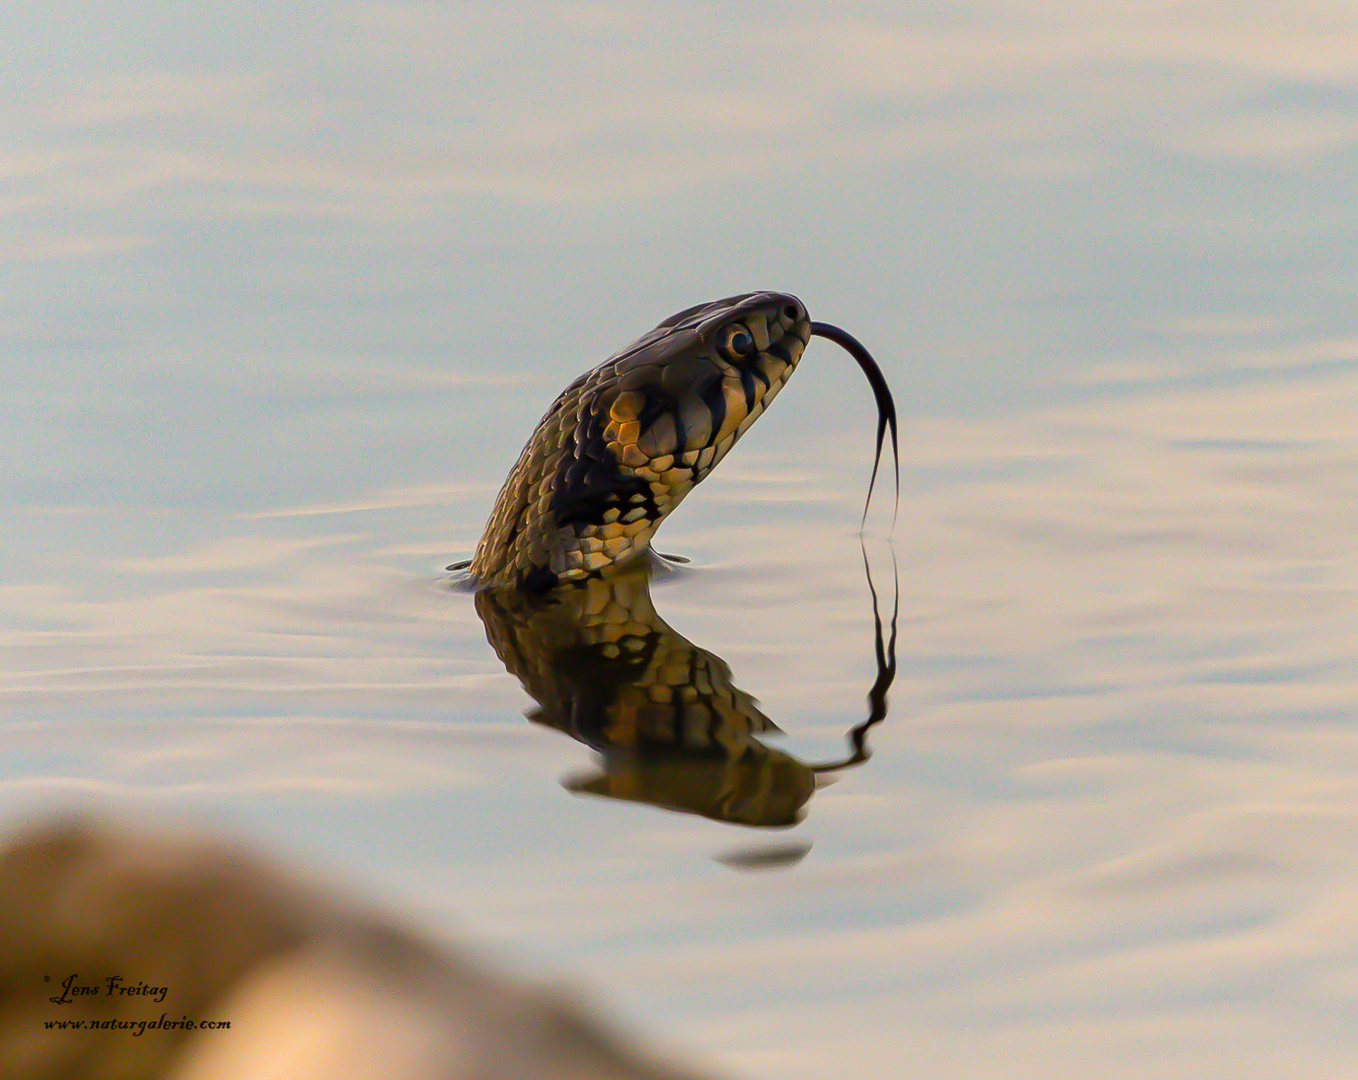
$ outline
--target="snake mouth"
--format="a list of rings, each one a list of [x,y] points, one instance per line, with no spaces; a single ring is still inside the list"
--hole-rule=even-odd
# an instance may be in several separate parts
[[[863,370],[873,392],[879,413],[874,463],[860,527],[866,522],[866,517],[880,463],[886,430],[890,428],[895,478],[895,508],[893,512],[893,529],[898,511],[900,490],[897,416],[893,398],[880,367],[865,347],[854,337],[839,327],[823,322],[811,322],[810,336],[819,336],[838,344],[852,356]]]

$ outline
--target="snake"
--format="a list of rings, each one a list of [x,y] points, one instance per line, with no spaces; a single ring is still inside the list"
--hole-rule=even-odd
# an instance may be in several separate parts
[[[673,315],[569,384],[557,397],[532,432],[499,493],[472,559],[449,569],[466,569],[477,588],[511,587],[538,594],[627,565],[647,554],[655,530],[697,484],[707,477],[769,405],[793,373],[813,336],[824,337],[848,351],[866,374],[878,407],[876,454],[864,509],[864,522],[881,459],[885,432],[890,430],[899,504],[899,460],[895,403],[880,368],[865,347],[840,327],[811,320],[802,301],[787,293],[765,291],[737,295],[690,307]]]

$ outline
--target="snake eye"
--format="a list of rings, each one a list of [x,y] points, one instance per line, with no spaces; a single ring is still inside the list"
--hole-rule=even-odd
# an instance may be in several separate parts
[[[753,339],[749,332],[742,326],[732,326],[723,331],[719,347],[721,352],[726,359],[734,361],[746,358],[755,353],[755,347]]]

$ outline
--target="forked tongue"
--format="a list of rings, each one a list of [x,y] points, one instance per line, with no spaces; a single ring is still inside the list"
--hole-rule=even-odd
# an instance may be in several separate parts
[[[893,513],[893,530],[899,506],[899,460],[897,438],[897,421],[895,408],[891,393],[879,366],[864,346],[849,333],[828,323],[812,322],[810,330],[812,336],[821,336],[839,345],[852,355],[864,372],[874,394],[879,415],[874,463],[860,528],[864,524],[882,453],[885,433],[889,425],[891,435],[895,481],[896,504]]]

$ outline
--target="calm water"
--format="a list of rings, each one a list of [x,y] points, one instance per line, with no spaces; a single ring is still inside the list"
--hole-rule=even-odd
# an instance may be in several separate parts
[[[1358,30],[1349,4],[1288,9],[1107,10],[1076,21],[1052,5],[729,10],[529,4],[451,14],[424,7],[243,8],[231,23],[145,3],[120,14],[6,27],[21,49],[0,163],[3,245],[0,597],[0,807],[8,824],[50,807],[94,802],[195,818],[327,871],[434,931],[478,940],[524,970],[579,979],[639,1029],[737,1077],[1351,1076],[1358,1063],[1358,645],[1357,220]],[[865,545],[885,614],[898,596],[897,675],[868,761],[809,783],[804,765],[844,759],[876,675],[873,612],[857,529],[872,454],[872,397],[847,356],[816,342],[778,402],[660,533],[660,548],[692,560],[621,603],[678,655],[717,674],[721,698],[776,724],[758,770],[720,776],[722,758],[627,760],[524,717],[551,664],[505,670],[471,595],[451,588],[443,565],[470,554],[501,479],[558,388],[675,309],[750,288],[785,288],[868,343],[884,366],[902,412],[902,500],[894,539],[880,486]],[[753,829],[647,803],[786,807],[805,800],[795,828]]]

